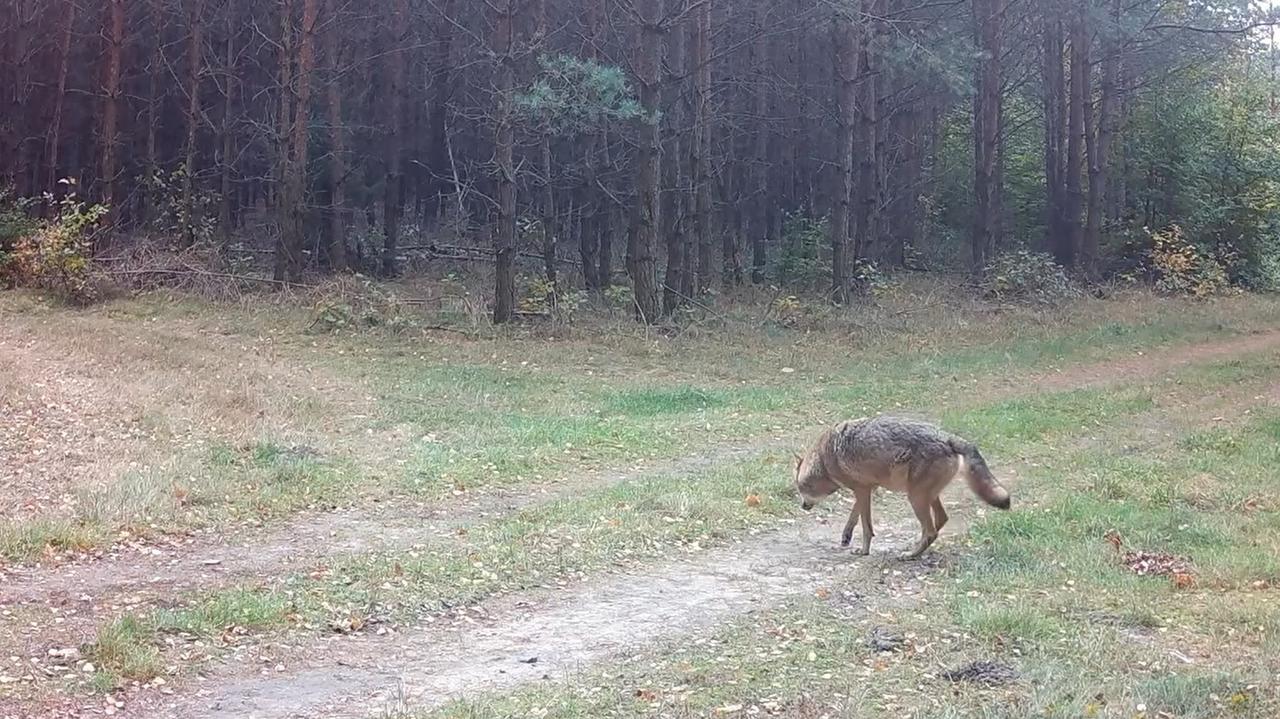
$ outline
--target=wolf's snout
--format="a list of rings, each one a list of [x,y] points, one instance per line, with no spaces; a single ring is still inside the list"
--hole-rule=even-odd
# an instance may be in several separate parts
[[[805,511],[809,511],[813,509],[815,505],[815,503],[809,500],[804,500],[801,504],[802,509]]]

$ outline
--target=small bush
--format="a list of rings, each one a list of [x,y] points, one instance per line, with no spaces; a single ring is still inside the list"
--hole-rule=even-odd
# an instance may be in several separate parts
[[[1016,250],[999,255],[988,267],[983,280],[982,289],[986,297],[1001,301],[1018,301],[1049,305],[1063,302],[1081,296],[1081,291],[1073,283],[1059,264],[1049,254],[1020,250]]]
[[[33,229],[18,237],[6,265],[13,284],[52,291],[73,304],[89,304],[100,297],[99,289],[92,277],[92,253],[91,232],[109,210],[104,206],[81,203],[71,194],[59,202],[57,215],[51,220],[37,224]]]
[[[379,328],[398,332],[411,328],[414,323],[404,303],[394,294],[366,278],[358,277],[360,283],[354,287],[349,283],[335,283],[335,289],[323,295],[313,307],[310,331],[315,332],[332,332]]]
[[[569,322],[575,313],[587,300],[584,293],[558,287],[554,283],[543,277],[537,277],[527,283],[525,291],[519,302],[519,310],[524,313],[550,316],[559,321]]]
[[[0,286],[11,287],[18,283],[16,250],[19,240],[36,231],[40,225],[31,218],[27,211],[32,202],[16,197],[10,189],[0,187]]]
[[[1151,243],[1149,255],[1156,278],[1155,286],[1158,291],[1169,294],[1205,297],[1220,294],[1231,288],[1225,265],[1231,261],[1231,257],[1216,258],[1202,251],[1186,239],[1179,225],[1171,225],[1164,230],[1150,233]]]
[[[830,277],[831,271],[829,258],[824,258],[822,250],[827,238],[827,223],[824,217],[819,219],[796,213],[789,213],[784,221],[782,237],[782,249],[778,260],[777,271],[778,281],[785,286],[814,287]]]

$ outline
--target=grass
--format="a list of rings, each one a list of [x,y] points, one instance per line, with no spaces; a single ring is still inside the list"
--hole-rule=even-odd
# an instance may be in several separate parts
[[[293,615],[304,624],[322,628],[354,618],[361,624],[376,618],[411,620],[425,612],[474,603],[497,594],[556,584],[617,565],[638,565],[725,545],[752,530],[774,527],[799,512],[787,482],[784,458],[767,452],[753,458],[720,464],[691,474],[663,475],[593,489],[576,496],[551,501],[467,528],[458,541],[430,544],[407,551],[365,554],[326,562],[324,572],[298,574],[281,583],[288,600],[253,624],[262,630],[285,625]],[[1007,450],[1015,453],[1075,430],[1069,412],[1050,411],[1057,396],[1065,408],[1088,409],[1117,423],[1150,405],[1139,390],[1082,390],[1051,395],[1040,405],[1049,419],[1037,424],[1037,431],[1020,434]],[[968,418],[973,426],[988,430],[1003,421],[1004,413],[980,406]],[[221,592],[195,598],[184,612],[204,615],[210,603],[226,602]],[[232,597],[259,596],[258,591],[235,587],[225,590]],[[162,619],[141,616],[135,621],[161,629]]]
[[[305,508],[360,502],[370,495],[438,502],[460,489],[514,488],[601,468],[678,455],[881,409],[948,408],[942,418],[980,443],[989,456],[1050,459],[1045,445],[1066,446],[1083,431],[1103,431],[1151,409],[1161,398],[1142,388],[1070,391],[1039,398],[1018,397],[1017,381],[1063,364],[1079,364],[1238,334],[1271,321],[1275,307],[1268,299],[1213,307],[1148,299],[1077,306],[1056,316],[1015,311],[996,317],[979,310],[886,313],[892,322],[863,329],[847,322],[803,333],[739,324],[658,341],[630,330],[556,340],[515,332],[470,342],[390,336],[303,336],[298,312],[219,309],[219,320],[198,302],[173,305],[149,297],[67,317],[61,310],[12,311],[0,296],[0,316],[70,362],[119,370],[113,390],[154,440],[147,446],[167,459],[97,487],[77,487],[77,519],[15,523],[0,531],[0,557],[36,557],[48,547],[89,548],[109,541],[119,526],[177,528],[280,519]],[[313,571],[181,598],[171,607],[127,615],[105,626],[94,644],[103,686],[160,672],[166,644],[208,643],[232,626],[252,633],[294,627],[313,632],[339,622],[413,618],[442,606],[569,580],[624,562],[638,565],[722,545],[744,532],[778,526],[796,511],[786,494],[783,465],[766,452],[742,461],[714,462],[695,472],[597,488],[472,526],[462,537],[404,551],[344,558]],[[1112,501],[1163,503],[1165,514],[1145,524],[1105,504],[1046,506],[1046,522],[990,529],[954,577],[962,584],[983,565],[995,576],[1012,563],[1054,574],[1048,540],[1071,542],[1118,522],[1136,540],[1176,547],[1176,530],[1202,543],[1195,560],[1230,588],[1273,571],[1262,559],[1210,559],[1245,529],[1222,517],[1197,522],[1182,506],[1194,500],[1246,506],[1265,497],[1260,475],[1212,497],[1192,497],[1200,483],[1162,480],[1162,467],[1117,459],[1114,470],[1087,456],[1072,466],[1061,456],[1053,467],[1106,490]],[[983,609],[946,604],[983,638],[1015,630],[1040,643],[1061,635],[1062,620],[1026,602]],[[1185,391],[1253,381],[1275,358],[1246,358],[1234,364],[1175,372]],[[1248,455],[1251,445],[1215,435],[1187,440],[1205,460]],[[1163,604],[1143,615],[1131,605],[1129,625],[1164,624]],[[1074,533],[1049,536],[1049,520],[1068,521]],[[1115,578],[1123,592],[1145,591],[1150,584]],[[807,699],[779,694],[801,716]],[[127,351],[103,338],[137,338]],[[1074,565],[1102,572],[1081,552]],[[1263,627],[1271,620],[1264,608],[1254,608]],[[1015,384],[1001,399],[988,393]]]
[[[642,654],[609,669],[588,671],[564,682],[460,701],[428,716],[462,719],[531,715],[565,717],[825,716],[942,717],[1271,717],[1280,709],[1274,678],[1280,673],[1280,610],[1275,603],[1280,537],[1279,509],[1247,504],[1248,499],[1274,495],[1274,468],[1280,457],[1280,414],[1255,410],[1229,426],[1188,430],[1172,444],[1132,451],[1123,445],[1128,418],[1151,407],[1145,392],[1068,392],[1031,402],[1016,400],[949,414],[950,420],[977,434],[1001,434],[1004,452],[1036,458],[1017,490],[1027,501],[1016,512],[991,514],[973,526],[966,549],[947,549],[943,569],[918,579],[915,607],[879,590],[849,606],[836,599],[801,598],[703,636]],[[1167,578],[1138,576],[1126,568],[1104,537],[1114,530],[1130,548],[1188,557],[1197,576],[1193,586],[1179,589]],[[1012,665],[1022,677],[1015,685],[991,689],[952,683],[939,670],[993,657]],[[1179,376],[1179,385],[1197,391],[1217,381],[1253,380],[1236,364],[1193,368]],[[867,646],[868,631],[883,623],[909,639],[906,651],[880,654]],[[1081,430],[1080,425],[1105,437],[1101,446],[1049,451],[1042,446]],[[1206,471],[1228,481],[1205,485]]]
[[[981,307],[885,315],[899,319],[861,331],[853,349],[840,322],[802,334],[742,322],[657,343],[632,332],[581,333],[565,341],[507,333],[469,343],[390,336],[306,336],[303,313],[283,305],[260,311],[218,306],[216,320],[206,304],[151,296],[75,314],[34,304],[27,295],[0,296],[0,315],[63,367],[91,366],[115,378],[97,414],[135,416],[147,440],[134,445],[145,457],[106,453],[95,459],[106,482],[66,488],[77,500],[75,521],[95,547],[121,529],[154,531],[277,519],[304,508],[359,503],[404,495],[423,502],[447,499],[458,489],[513,488],[597,469],[689,454],[705,448],[850,415],[895,408],[981,403],[982,386],[1064,363],[1079,363],[1247,331],[1266,321],[1268,301],[1233,302],[1223,309],[1136,296],[1112,303],[1085,303],[1060,313],[1014,311],[990,320]],[[241,459],[227,464],[210,461],[210,449],[270,444],[319,446],[324,461],[293,461],[286,468],[264,469]],[[45,551],[38,543],[0,544],[5,559],[25,561]]]

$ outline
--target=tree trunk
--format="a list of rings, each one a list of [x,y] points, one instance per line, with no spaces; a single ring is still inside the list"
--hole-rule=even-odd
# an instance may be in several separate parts
[[[235,195],[232,180],[232,170],[234,162],[235,138],[233,130],[233,104],[238,72],[235,46],[236,20],[234,11],[236,7],[235,0],[229,0],[226,8],[224,69],[225,75],[224,99],[220,132],[221,136],[219,228],[223,244],[229,243],[233,229],[232,203]]]
[[[539,144],[541,195],[539,204],[544,270],[547,282],[554,292],[558,285],[557,268],[557,216],[552,178],[553,160],[551,145],[551,128],[547,126],[541,128]],[[535,9],[536,36],[538,45],[545,48],[548,30],[547,19],[547,0],[536,0]]]
[[[1107,29],[1103,42],[1101,93],[1096,122],[1097,134],[1089,144],[1089,173],[1088,212],[1081,260],[1086,277],[1096,278],[1099,268],[1099,252],[1104,206],[1104,193],[1109,181],[1108,174],[1112,141],[1115,128],[1115,110],[1120,58],[1120,44],[1117,39],[1118,23]],[[1113,22],[1119,20],[1121,9],[1119,0],[1114,0],[1112,11]]]
[[[305,240],[304,215],[308,167],[308,153],[311,79],[315,65],[314,35],[317,24],[319,0],[303,0],[302,18],[298,33],[296,68],[293,87],[285,86],[282,91],[295,95],[279,206],[281,221],[281,247],[284,251],[284,268],[288,281],[298,281],[302,275]]]
[[[330,197],[328,251],[327,255],[330,268],[335,271],[343,271],[349,267],[346,246],[346,201],[345,192],[347,169],[346,127],[343,112],[343,94],[342,69],[344,56],[342,39],[340,35],[340,0],[327,0],[326,14],[329,26],[326,36],[326,51],[329,67],[329,81],[327,87],[327,104],[330,147],[329,192]]]
[[[855,104],[857,156],[858,160],[857,181],[854,187],[857,199],[856,206],[853,259],[875,259],[880,251],[879,222],[880,192],[877,131],[879,125],[877,79],[879,69],[873,43],[881,12],[875,0],[864,0],[861,24],[852,31],[859,33],[862,41],[859,51],[854,54],[861,57],[858,82],[862,90],[862,101]]]
[[[753,48],[755,91],[755,194],[752,227],[752,282],[758,285],[766,282],[767,250],[769,237],[771,209],[774,203],[769,190],[769,170],[770,166],[769,147],[771,128],[767,123],[769,115],[768,72],[768,58],[769,44],[767,31],[768,9],[773,0],[756,0],[754,6],[753,31],[756,35]]]
[[[712,279],[711,177],[709,159],[712,140],[710,117],[711,69],[710,63],[711,0],[706,0],[696,10],[691,47],[689,71],[693,78],[694,129],[690,144],[691,151],[690,170],[693,183],[694,225],[698,249],[697,278],[696,288],[698,295],[710,291]]]
[[[854,163],[853,146],[856,127],[855,102],[858,67],[858,56],[855,39],[856,28],[852,20],[844,13],[837,10],[832,23],[837,107],[837,171],[834,177],[836,184],[832,191],[833,201],[830,210],[828,232],[832,258],[831,293],[833,301],[844,304],[848,298],[848,235],[851,205],[854,188]]]
[[[144,193],[146,200],[146,221],[150,223],[155,222],[159,216],[161,199],[156,185],[160,172],[158,150],[158,135],[160,119],[161,79],[162,70],[165,64],[164,51],[163,30],[165,26],[164,17],[164,0],[150,0],[151,20],[150,27],[154,43],[148,69],[149,86],[147,112],[146,163],[147,182]]]
[[[1047,186],[1046,197],[1046,233],[1047,245],[1061,266],[1069,267],[1073,261],[1065,220],[1066,199],[1064,143],[1066,128],[1066,119],[1064,115],[1065,79],[1063,64],[1063,39],[1061,19],[1054,12],[1045,13],[1043,32],[1043,110],[1045,117],[1045,170]]]
[[[403,198],[403,182],[404,122],[403,97],[405,93],[406,61],[406,40],[409,27],[408,0],[394,0],[391,19],[391,37],[388,55],[390,83],[388,101],[390,127],[386,145],[386,172],[384,184],[384,244],[382,260],[382,274],[388,278],[398,274],[397,257]]]
[[[1000,62],[1002,52],[1000,26],[1001,21],[1000,0],[973,0],[973,17],[978,44],[981,54],[976,69],[973,121],[974,125],[975,175],[975,213],[971,247],[971,271],[976,276],[982,275],[989,262],[989,256],[994,247],[1000,207],[997,183],[997,169],[1001,131],[999,126],[1002,84]]]
[[[515,60],[513,54],[515,49],[513,0],[499,0],[489,5],[494,15],[491,45],[495,58],[495,124],[494,159],[497,169],[497,217],[493,238],[496,262],[495,285],[494,322],[498,324],[509,322],[514,317],[515,305],[514,274],[516,219],[513,112],[515,85]]]
[[[102,148],[101,179],[103,184],[102,203],[108,210],[106,228],[113,228],[118,222],[119,209],[116,202],[116,184],[118,169],[118,138],[120,103],[122,92],[121,81],[122,51],[125,38],[125,11],[124,0],[108,0],[107,44],[105,81],[103,86],[104,98],[101,140]]]
[[[428,156],[431,184],[429,191],[431,197],[427,211],[429,215],[442,216],[448,184],[444,178],[450,174],[448,123],[449,104],[452,98],[454,77],[452,60],[455,32],[456,0],[445,0],[440,5],[441,17],[436,24],[435,50],[430,61],[431,83],[431,105],[428,118],[430,145]]]
[[[1066,203],[1064,214],[1066,226],[1067,248],[1064,258],[1066,267],[1074,268],[1079,260],[1083,237],[1082,219],[1084,206],[1084,198],[1082,180],[1085,131],[1084,124],[1087,104],[1091,102],[1090,92],[1088,50],[1089,38],[1087,33],[1085,12],[1080,10],[1073,19],[1071,38],[1071,65],[1067,147],[1066,188]]]
[[[662,234],[665,239],[666,269],[663,284],[663,313],[670,316],[684,302],[686,281],[684,276],[688,263],[685,256],[686,244],[684,216],[683,165],[687,157],[683,152],[681,131],[686,121],[685,95],[681,88],[680,78],[668,73],[663,79],[664,83],[674,91],[675,99],[669,103],[671,108],[664,118],[668,130],[666,145],[663,156],[664,180],[662,219]],[[669,32],[666,36],[666,68],[672,69],[673,73],[683,73],[686,66],[685,45],[686,36],[679,32]]]
[[[61,144],[61,128],[67,91],[68,72],[70,57],[70,47],[76,9],[76,0],[64,0],[62,25],[60,29],[58,49],[58,78],[53,111],[47,136],[46,161],[47,165],[46,190],[52,195],[55,191],[59,176],[59,152]]]
[[[579,250],[582,263],[585,289],[594,293],[608,287],[608,276],[601,276],[601,239],[607,228],[604,203],[609,200],[601,199],[597,184],[599,180],[599,155],[607,150],[607,132],[601,127],[593,130],[585,140],[583,152],[583,169],[577,205],[581,217],[579,233]],[[604,0],[589,0],[585,7],[584,29],[586,59],[595,61],[599,59],[600,46],[603,41]]]
[[[627,268],[631,279],[638,320],[647,323],[657,322],[661,313],[656,283],[654,251],[660,218],[659,184],[661,151],[660,142],[660,117],[662,30],[665,0],[643,0],[639,5],[635,65],[640,91],[640,101],[644,115],[640,132],[636,164],[635,205],[628,237]]]
[[[202,51],[204,26],[203,15],[204,0],[188,0],[189,39],[188,48],[188,68],[185,159],[182,186],[182,242],[184,247],[191,247],[195,242],[195,213],[194,180],[196,172],[197,145],[200,114],[200,86],[202,70]]]
[[[274,258],[273,279],[279,282],[288,280],[291,269],[295,262],[292,256],[293,246],[291,219],[288,215],[288,199],[291,168],[290,164],[292,118],[293,112],[302,112],[294,103],[294,51],[295,39],[294,16],[295,0],[281,0],[281,40],[279,45],[280,95],[280,108],[276,140],[277,172],[275,207],[279,220],[279,234]]]

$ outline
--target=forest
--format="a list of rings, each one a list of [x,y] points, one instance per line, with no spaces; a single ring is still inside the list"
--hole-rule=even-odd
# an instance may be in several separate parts
[[[518,314],[523,295],[616,292],[648,323],[745,284],[768,285],[850,304],[888,274],[908,270],[965,274],[990,292],[1036,292],[1070,283],[1151,282],[1168,291],[1206,295],[1232,288],[1273,289],[1280,284],[1280,176],[1272,9],[1247,0],[465,0],[5,0],[0,19],[0,261],[7,284],[63,284],[141,244],[189,254],[207,267],[261,269],[282,286],[319,273],[357,272],[389,278],[440,259],[492,266],[492,319],[500,324]]]

